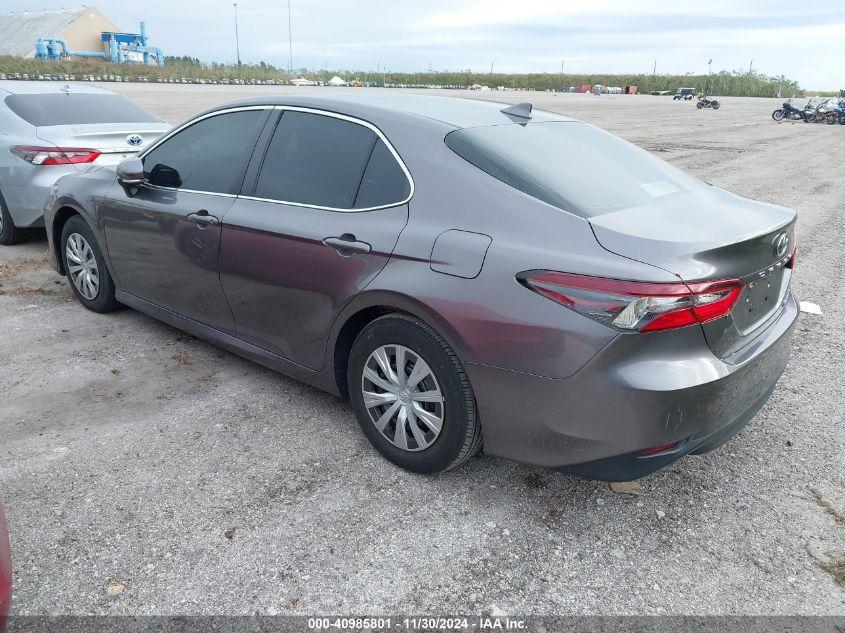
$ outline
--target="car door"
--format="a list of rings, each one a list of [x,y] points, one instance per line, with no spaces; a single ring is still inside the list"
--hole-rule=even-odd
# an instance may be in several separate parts
[[[241,187],[245,171],[260,133],[272,111],[272,106],[221,111],[196,120],[142,154],[146,183],[129,189],[115,183],[100,209],[110,259],[120,290],[227,333],[234,333],[234,320],[220,284],[218,265],[222,218],[232,206]]]
[[[284,108],[255,177],[252,195],[241,195],[226,215],[221,234],[220,279],[235,316],[237,336],[307,368],[318,369],[323,365],[328,334],[337,312],[369,283],[385,265],[408,218],[408,201],[412,194],[412,180],[400,158],[384,136],[371,124],[335,114],[300,108]]]

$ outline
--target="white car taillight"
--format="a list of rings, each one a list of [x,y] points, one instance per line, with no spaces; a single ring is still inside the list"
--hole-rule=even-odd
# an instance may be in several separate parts
[[[34,165],[56,165],[86,163],[90,163],[96,160],[101,154],[98,150],[83,148],[69,148],[34,146],[14,146],[9,149],[13,154]]]

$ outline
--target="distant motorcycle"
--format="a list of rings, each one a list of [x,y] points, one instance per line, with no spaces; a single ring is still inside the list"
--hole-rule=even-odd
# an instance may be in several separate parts
[[[779,122],[786,118],[786,119],[797,120],[807,120],[808,111],[797,107],[792,104],[792,99],[790,99],[783,103],[781,108],[777,109],[772,113],[772,117],[775,121]]]
[[[705,95],[701,96],[695,106],[699,109],[708,108],[717,109],[721,106],[718,100],[710,98]]]
[[[832,125],[836,123],[839,117],[839,112],[837,112],[837,103],[828,98],[818,106],[815,113],[815,118],[816,122],[821,123],[823,122]]]

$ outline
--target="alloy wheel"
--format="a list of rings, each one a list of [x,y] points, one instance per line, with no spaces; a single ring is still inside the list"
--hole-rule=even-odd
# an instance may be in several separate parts
[[[375,428],[396,447],[406,451],[421,451],[430,446],[441,433],[444,419],[444,398],[436,377],[426,361],[414,351],[404,346],[396,344],[381,346],[372,352],[364,365],[361,381],[364,405]]]
[[[93,250],[84,237],[78,233],[73,233],[67,238],[66,253],[69,274],[76,288],[85,299],[90,301],[96,298],[99,291],[100,282],[98,266]]]

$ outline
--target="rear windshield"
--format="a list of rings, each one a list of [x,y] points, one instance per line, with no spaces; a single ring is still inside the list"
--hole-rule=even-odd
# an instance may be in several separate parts
[[[16,115],[35,126],[73,125],[90,124],[159,122],[161,120],[119,95],[99,94],[20,94],[6,97],[5,103]]]
[[[461,157],[492,176],[525,193],[554,206],[586,218],[646,202],[659,197],[681,194],[703,185],[703,183],[630,143],[590,125],[579,122],[539,122],[463,129],[447,134],[445,143]]]

